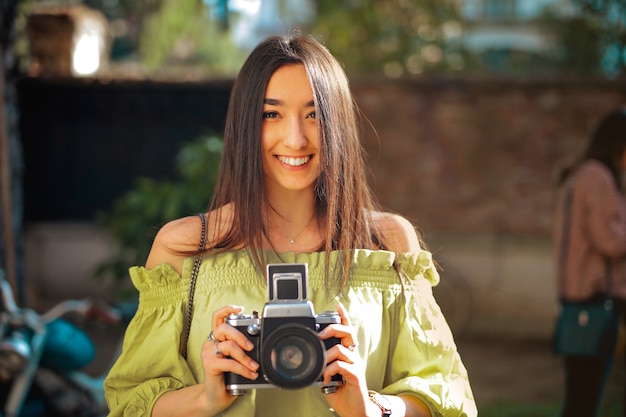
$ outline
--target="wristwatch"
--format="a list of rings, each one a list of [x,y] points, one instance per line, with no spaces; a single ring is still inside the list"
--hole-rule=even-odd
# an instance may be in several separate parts
[[[380,408],[382,413],[382,417],[391,417],[391,402],[383,395],[373,390],[369,390],[368,392],[370,400],[376,404]]]

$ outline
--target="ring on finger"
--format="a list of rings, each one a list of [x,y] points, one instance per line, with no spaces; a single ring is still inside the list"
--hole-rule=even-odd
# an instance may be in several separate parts
[[[215,341],[215,355],[217,356],[221,356],[223,355],[220,349],[219,348],[219,341]]]
[[[210,340],[214,342],[218,342],[214,335],[212,331],[211,331],[207,339]]]
[[[350,351],[354,351],[358,346],[358,343],[355,342],[355,343],[347,347]]]

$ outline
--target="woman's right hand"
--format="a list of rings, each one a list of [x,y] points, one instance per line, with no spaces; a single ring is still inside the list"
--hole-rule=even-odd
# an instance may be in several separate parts
[[[225,322],[229,314],[238,314],[243,311],[243,307],[232,305],[228,305],[218,310],[213,313],[211,334],[213,338],[208,338],[202,347],[201,355],[205,379],[204,384],[204,390],[209,404],[218,412],[222,411],[231,405],[237,397],[228,393],[225,386],[224,372],[230,372],[249,379],[256,379],[258,375],[259,364],[250,358],[247,353],[253,349],[253,344],[247,337],[238,330]]]
[[[214,416],[225,410],[235,401],[237,397],[229,394],[225,385],[224,372],[231,372],[250,379],[257,379],[259,365],[250,358],[247,353],[253,349],[252,343],[237,329],[225,323],[226,318],[231,314],[237,314],[243,311],[243,307],[229,305],[214,312],[212,320],[212,338],[203,343],[201,355],[204,377],[204,383],[166,392],[158,398],[152,410],[152,417],[189,416],[193,415]]]

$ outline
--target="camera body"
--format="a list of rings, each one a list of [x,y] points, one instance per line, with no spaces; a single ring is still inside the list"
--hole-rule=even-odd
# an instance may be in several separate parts
[[[307,264],[268,264],[267,269],[268,299],[260,318],[257,311],[250,314],[232,314],[225,321],[247,336],[254,346],[249,356],[260,364],[259,377],[254,381],[233,373],[225,373],[226,390],[232,395],[243,395],[248,389],[276,388],[295,389],[313,385],[320,386],[325,393],[332,393],[343,382],[340,374],[333,377],[329,385],[323,385],[321,374],[326,365],[326,350],[341,342],[337,337],[322,341],[317,334],[330,324],[341,322],[339,314],[333,311],[326,311],[318,315],[314,313],[313,305],[308,299]]]

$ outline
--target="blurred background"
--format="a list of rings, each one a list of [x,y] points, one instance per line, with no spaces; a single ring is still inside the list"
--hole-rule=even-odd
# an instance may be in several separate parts
[[[480,368],[482,359],[471,348],[491,352],[484,346],[521,346],[543,356],[538,366],[550,372],[552,391],[537,400],[518,393],[520,402],[559,402],[560,367],[549,351],[556,302],[551,236],[557,173],[578,155],[601,116],[626,104],[626,0],[99,0],[69,1],[0,0],[1,89],[0,115],[1,191],[0,263],[23,305],[39,308],[64,298],[91,296],[109,300],[136,296],[125,273],[130,265],[143,264],[153,236],[163,222],[206,209],[219,160],[225,112],[233,79],[248,53],[263,36],[298,31],[315,35],[343,63],[364,118],[363,133],[375,194],[384,208],[403,214],[417,225],[442,268],[442,281],[434,292],[469,360],[468,369]],[[509,355],[519,360],[498,374],[483,375],[489,387],[511,383],[521,356]],[[478,386],[479,405],[504,399]]]

